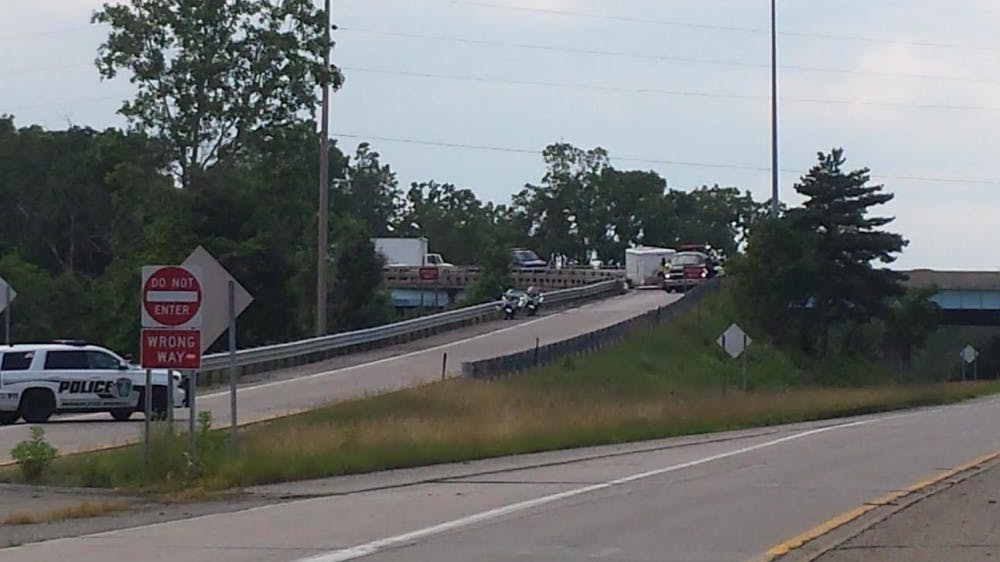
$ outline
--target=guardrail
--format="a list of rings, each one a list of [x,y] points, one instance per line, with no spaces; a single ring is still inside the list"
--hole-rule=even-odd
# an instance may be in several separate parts
[[[499,316],[498,301],[403,321],[387,325],[286,343],[236,351],[236,364],[240,375],[263,372],[291,366],[317,362],[339,355],[413,340],[465,325],[483,322]],[[605,295],[624,291],[623,283],[617,279],[585,286],[543,293],[546,304],[558,304],[589,299]],[[209,385],[215,383],[218,375],[225,375],[229,365],[229,353],[203,355],[201,371],[198,378],[198,385]]]
[[[655,326],[661,322],[694,306],[707,294],[721,284],[721,278],[699,284],[687,292],[685,297],[675,302],[605,328],[568,339],[506,355],[478,361],[462,363],[462,376],[478,379],[490,379],[522,372],[569,356],[594,352],[624,340],[629,335],[639,330]]]
[[[625,278],[625,269],[564,268],[518,268],[509,270],[514,285],[523,288],[533,285],[543,289],[559,289],[580,286],[608,280]],[[383,275],[387,288],[398,289],[432,288],[437,289],[461,289],[472,284],[479,278],[481,268],[460,266],[438,268],[436,277],[432,279],[421,278],[421,268],[408,266],[391,266],[383,269]]]

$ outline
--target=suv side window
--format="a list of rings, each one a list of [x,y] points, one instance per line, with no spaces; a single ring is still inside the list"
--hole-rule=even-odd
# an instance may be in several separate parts
[[[71,351],[48,351],[46,355],[45,366],[45,370],[87,370],[89,367],[87,355],[86,351],[80,350],[75,350]]]
[[[34,352],[9,352],[3,353],[0,363],[0,370],[5,371],[21,371],[29,369],[34,357]]]
[[[90,369],[99,370],[118,370],[121,364],[116,358],[106,353],[98,351],[87,351],[88,365]]]

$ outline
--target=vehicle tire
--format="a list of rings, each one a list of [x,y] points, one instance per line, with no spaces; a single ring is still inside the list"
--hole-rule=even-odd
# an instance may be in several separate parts
[[[151,420],[167,420],[167,389],[162,386],[154,386],[152,395],[151,414]],[[139,402],[135,411],[141,413],[145,413],[145,389],[140,389]]]
[[[109,411],[112,417],[117,421],[128,421],[131,417],[135,410],[128,408],[117,408]]]
[[[22,397],[20,408],[21,417],[28,423],[43,423],[47,422],[55,410],[55,399],[51,391],[44,389],[29,389]]]
[[[10,412],[4,411],[0,413],[0,425],[10,425],[15,423],[19,417],[19,413],[16,411]]]

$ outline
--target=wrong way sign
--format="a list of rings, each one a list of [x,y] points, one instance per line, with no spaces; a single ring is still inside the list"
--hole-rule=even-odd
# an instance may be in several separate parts
[[[145,266],[142,270],[142,328],[162,328],[180,330],[197,329],[201,327],[201,313],[203,297],[200,268],[188,266]]]
[[[171,330],[147,329],[142,331],[141,340],[141,365],[145,368],[160,368],[190,370],[199,370],[201,366],[201,338],[199,330]]]

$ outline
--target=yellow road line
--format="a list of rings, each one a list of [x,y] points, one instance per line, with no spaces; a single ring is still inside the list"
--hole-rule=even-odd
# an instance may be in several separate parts
[[[859,507],[843,513],[811,529],[773,547],[766,552],[767,556],[763,560],[773,560],[803,546],[807,543],[861,517],[865,514],[879,507],[890,504],[904,496],[920,491],[979,465],[987,463],[1000,457],[1000,451],[996,451],[954,468],[940,473],[933,477],[919,482],[899,491],[893,492],[874,500],[870,501]]]

